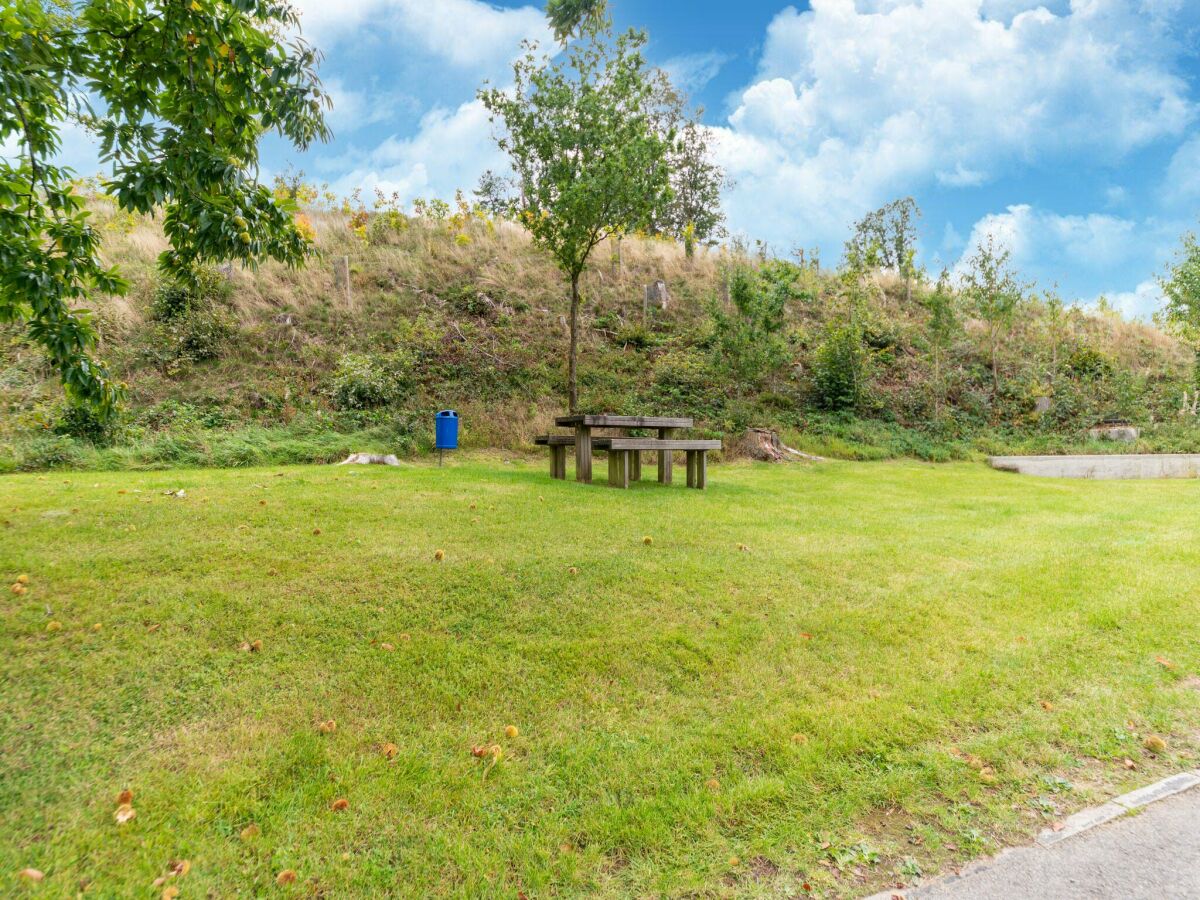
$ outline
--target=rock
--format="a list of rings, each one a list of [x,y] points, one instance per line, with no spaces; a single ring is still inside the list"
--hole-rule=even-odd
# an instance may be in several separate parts
[[[756,460],[770,462],[783,462],[789,460],[823,461],[823,457],[807,454],[784,445],[776,432],[765,429],[752,428],[747,430],[740,443],[740,448],[743,453]]]
[[[387,455],[359,453],[354,453],[336,465],[347,465],[351,464],[364,465],[376,465],[399,466],[400,462],[396,456],[391,454]]]
[[[1052,401],[1050,397],[1038,397],[1035,402],[1035,412],[1040,415],[1049,412],[1052,406]]]
[[[1119,442],[1136,442],[1140,436],[1140,429],[1128,424],[1104,424],[1089,429],[1089,436],[1096,440],[1105,440]]]
[[[668,308],[670,297],[666,283],[662,280],[658,280],[645,287],[645,304],[644,308],[647,310],[654,308],[665,310]]]

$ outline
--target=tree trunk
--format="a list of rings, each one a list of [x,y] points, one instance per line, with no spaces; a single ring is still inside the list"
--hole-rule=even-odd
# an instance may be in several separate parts
[[[993,400],[997,400],[1000,388],[1000,379],[998,365],[999,337],[997,332],[993,330],[990,342],[991,368],[993,383]]]
[[[579,291],[579,273],[574,273],[571,277],[570,345],[569,350],[569,412],[574,415],[578,410],[578,390],[577,367],[578,345],[578,327],[580,296]]]
[[[934,396],[935,408],[935,419],[940,421],[941,415],[941,404],[944,393],[944,386],[942,382],[941,371],[941,358],[940,347],[935,347],[933,355],[934,365],[934,378],[935,392]]]

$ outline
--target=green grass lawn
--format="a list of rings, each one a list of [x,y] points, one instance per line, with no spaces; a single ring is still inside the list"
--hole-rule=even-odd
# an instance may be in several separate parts
[[[1196,762],[1200,721],[1199,482],[1056,482],[995,473],[981,465],[896,463],[712,467],[707,493],[642,484],[627,492],[549,480],[542,463],[478,458],[446,466],[10,476],[0,480],[0,674],[0,895],[157,897],[172,861],[188,859],[191,871],[170,880],[186,896],[752,896],[861,894],[1022,840],[1076,808]],[[129,788],[136,819],[116,824],[117,793]],[[41,884],[18,888],[23,867],[45,871]],[[21,572],[31,577],[26,595],[6,590]],[[1157,756],[1142,746],[1150,733],[1167,741]],[[277,873],[291,869],[297,882],[278,888]],[[498,762],[470,751],[502,746]]]

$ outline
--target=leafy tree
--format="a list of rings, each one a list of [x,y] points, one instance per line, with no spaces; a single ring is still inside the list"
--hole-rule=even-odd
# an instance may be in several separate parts
[[[609,27],[589,24],[561,62],[539,57],[534,46],[514,66],[514,88],[509,92],[489,88],[479,93],[494,122],[504,125],[497,144],[510,156],[518,191],[509,212],[528,229],[537,245],[550,253],[570,283],[569,405],[573,412],[578,408],[577,358],[581,277],[593,249],[606,238],[646,226],[670,201],[668,142],[656,129],[660,76],[649,68],[641,52],[647,37],[633,30],[612,41]]]
[[[576,32],[586,28],[590,25],[598,25],[603,21],[607,7],[607,0],[547,0],[547,16],[557,40],[565,44]]]
[[[945,393],[945,382],[943,374],[943,364],[945,356],[952,346],[955,338],[960,332],[962,327],[959,315],[957,300],[950,279],[950,273],[944,268],[935,286],[924,298],[924,304],[929,313],[927,328],[934,363],[935,414],[940,415],[941,403]]]
[[[1049,350],[1049,362],[1048,376],[1052,379],[1059,369],[1059,355],[1068,338],[1073,311],[1067,307],[1056,289],[1047,289],[1043,296],[1042,330],[1045,335]]]
[[[1196,382],[1200,385],[1200,243],[1194,233],[1188,233],[1183,237],[1181,246],[1165,275],[1158,279],[1167,304],[1158,315],[1158,319],[1166,328],[1189,344],[1197,355],[1196,368]]]
[[[703,110],[697,110],[694,118],[687,114],[683,98],[664,77],[660,80],[661,104],[659,131],[668,147],[667,158],[672,196],[669,201],[654,217],[648,229],[653,233],[668,235],[684,243],[687,255],[691,257],[697,244],[705,244],[723,235],[725,218],[721,203],[721,195],[728,182],[725,172],[712,158],[709,132],[698,120]]]
[[[483,173],[473,193],[477,200],[478,205],[494,216],[503,216],[508,212],[512,204],[510,193],[511,184],[509,180],[489,169]]]
[[[715,330],[718,349],[722,358],[737,378],[742,391],[747,392],[761,385],[764,380],[786,363],[790,355],[784,330],[786,308],[790,295],[787,283],[779,279],[765,279],[748,266],[739,266],[729,274],[729,295],[733,310],[729,313],[719,307],[714,310]]]
[[[658,228],[684,242],[690,257],[696,244],[709,244],[725,235],[725,217],[721,204],[721,195],[728,183],[725,172],[711,160],[708,130],[694,120],[686,120],[679,130],[677,138],[669,153],[669,162],[672,197],[665,214],[657,224]]]
[[[1025,296],[1025,287],[1019,281],[1011,265],[1011,252],[1006,248],[998,247],[993,237],[989,235],[968,262],[968,268],[963,276],[962,291],[972,308],[987,325],[990,362],[993,384],[993,397],[998,396],[1000,388],[999,353],[1004,339],[1012,325],[1017,311]]]
[[[920,210],[913,198],[907,197],[892,202],[870,213],[855,225],[854,233],[845,248],[846,265],[851,272],[862,274],[880,269],[895,271],[904,278],[910,300],[912,282],[919,273],[915,263],[917,234],[916,224],[920,217]]]
[[[290,216],[256,180],[259,138],[272,129],[301,147],[328,136],[322,113],[328,102],[315,75],[318,53],[299,39],[284,36],[300,24],[289,4],[276,0],[7,0],[0,8],[0,141],[16,139],[17,156],[0,161],[0,321],[20,321],[57,368],[69,398],[109,414],[121,394],[103,365],[90,355],[97,339],[85,311],[77,307],[92,292],[120,294],[127,289],[117,270],[104,266],[99,256],[99,237],[72,182],[73,172],[55,164],[65,123],[75,122],[99,138],[103,159],[113,167],[109,187],[122,211],[148,214],[160,208],[170,247],[159,259],[164,272],[183,278],[207,261],[234,259],[250,264],[263,257],[299,265],[310,248]]]

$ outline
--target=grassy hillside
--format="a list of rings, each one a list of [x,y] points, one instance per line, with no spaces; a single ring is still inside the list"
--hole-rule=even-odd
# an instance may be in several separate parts
[[[104,337],[103,353],[129,385],[129,408],[115,433],[100,435],[86,417],[63,409],[41,354],[12,325],[0,330],[0,471],[64,465],[108,467],[324,461],[354,449],[410,452],[429,447],[432,411],[451,406],[462,412],[466,447],[522,447],[564,408],[566,305],[563,280],[520,229],[467,210],[426,206],[417,217],[391,205],[307,212],[319,253],[305,270],[228,271],[213,281],[211,296],[188,300],[163,294],[153,262],[165,245],[158,222],[125,215],[99,196],[91,203],[110,261],[119,263],[134,287],[127,298],[96,298],[93,306]],[[1104,417],[1129,418],[1147,429],[1142,449],[1200,449],[1195,417],[1177,414],[1195,379],[1191,354],[1159,331],[1103,311],[1084,313],[1031,294],[1000,345],[1000,389],[992,381],[987,330],[957,298],[950,327],[940,337],[931,330],[930,286],[909,287],[884,272],[854,283],[812,263],[770,261],[743,248],[702,249],[690,260],[675,243],[633,238],[599,247],[586,277],[581,401],[588,410],[693,414],[710,435],[736,436],[748,425],[777,427],[802,448],[861,459],[905,455],[942,460],[1001,450],[1058,450],[1086,446],[1086,428]],[[783,318],[772,332],[738,312],[729,298],[732,272],[753,269],[755,297],[782,299]],[[644,287],[661,279],[670,291],[668,307],[644,312]],[[349,260],[350,292],[344,284],[343,261]]]
[[[351,471],[321,467],[214,472],[22,475],[1,479],[0,604],[0,894],[17,896],[19,869],[45,872],[44,896],[159,896],[153,881],[187,859],[179,896],[751,897],[863,895],[1022,840],[1079,808],[1196,764],[1200,723],[1200,608],[1196,595],[1195,482],[1069,483],[1017,478],[974,465],[828,463],[809,467],[721,466],[706,493],[642,483],[627,493],[551,481],[539,463],[519,462]],[[128,788],[135,819],[117,824],[118,793]],[[30,576],[24,595],[7,591],[21,573]],[[275,878],[290,869],[298,882],[278,890]]]

